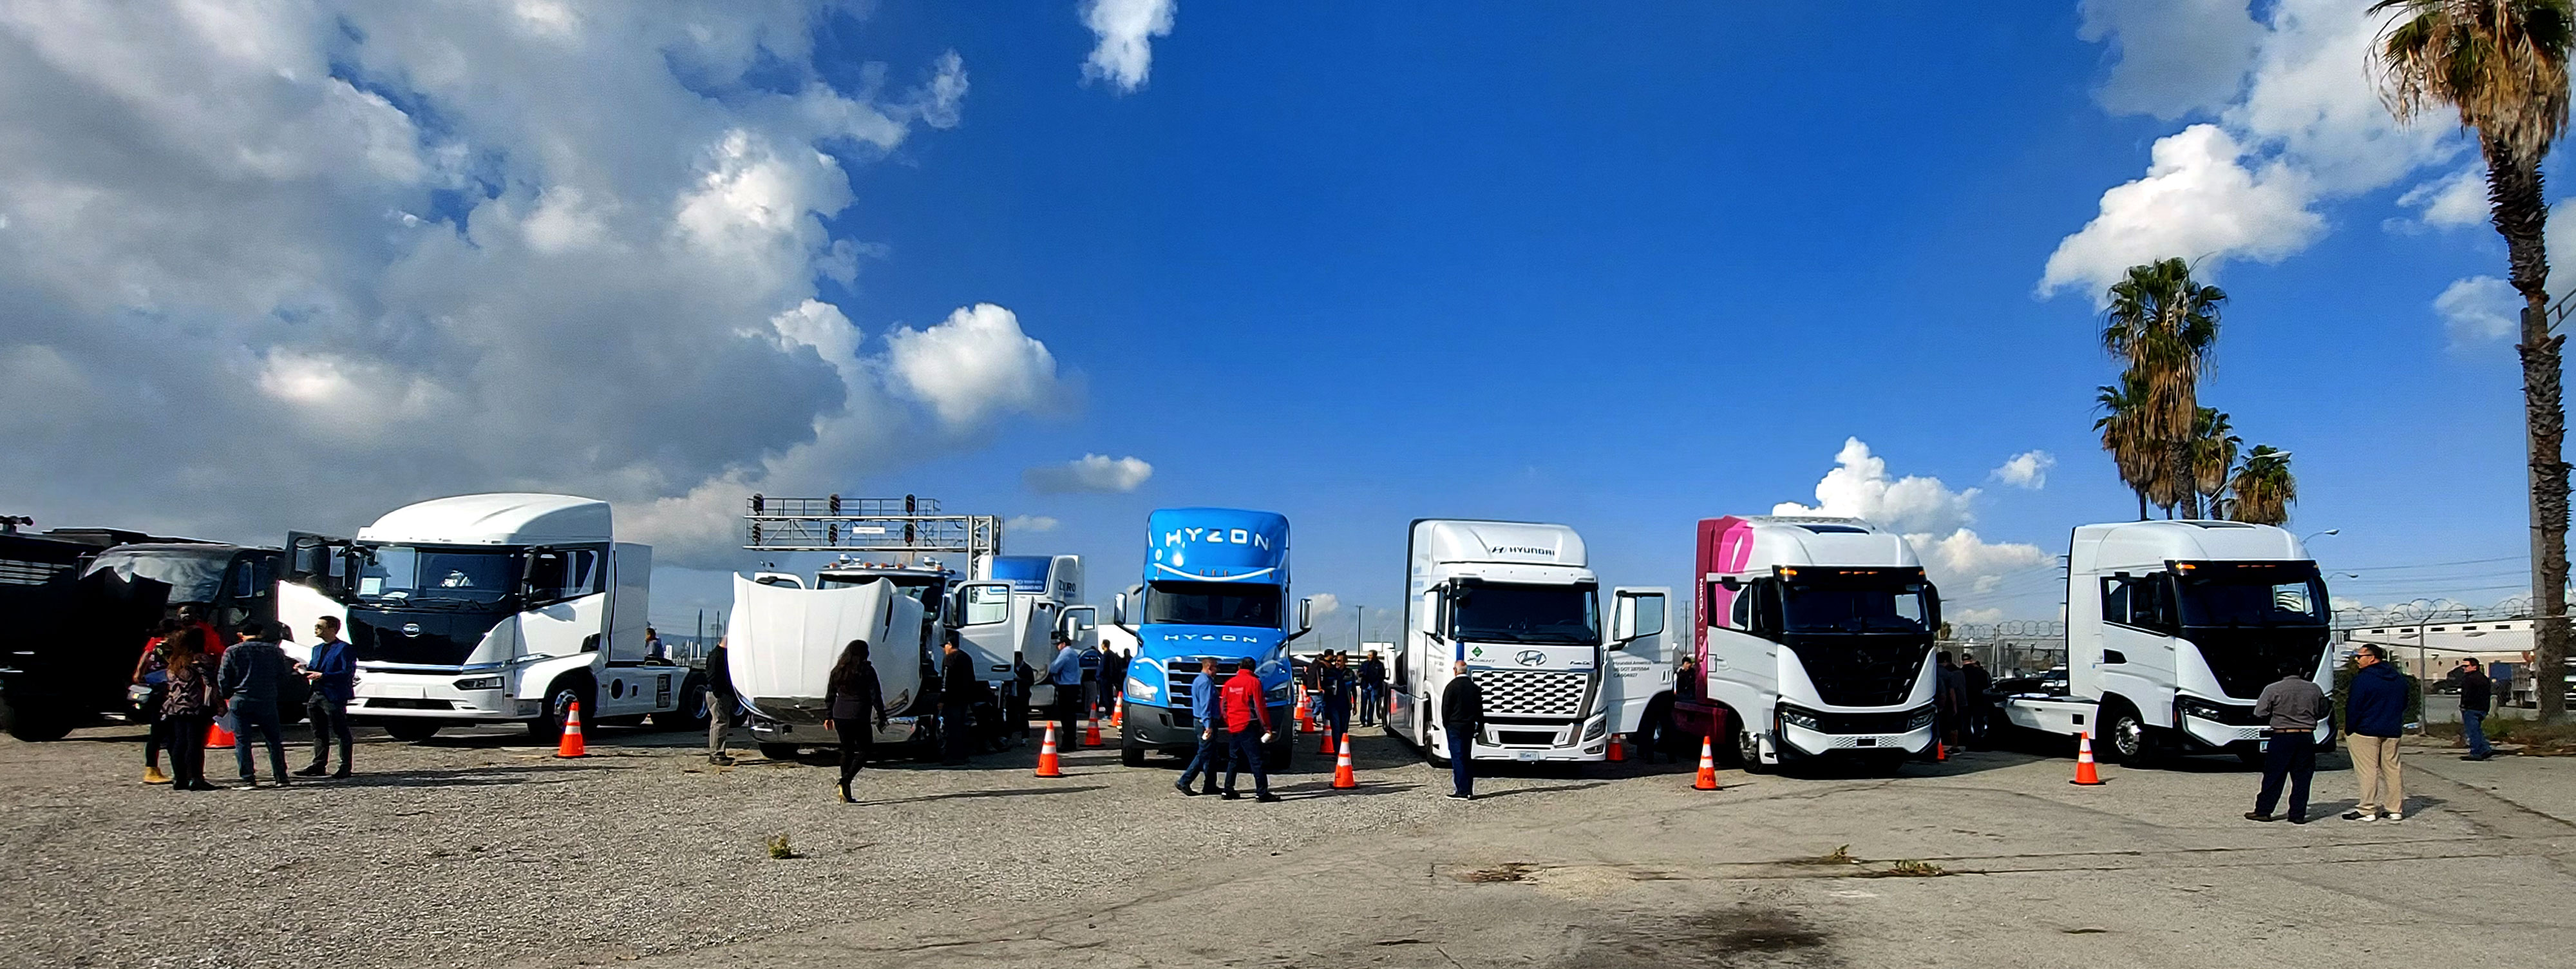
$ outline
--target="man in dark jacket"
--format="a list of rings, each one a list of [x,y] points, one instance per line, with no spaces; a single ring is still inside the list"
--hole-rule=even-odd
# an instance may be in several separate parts
[[[735,763],[727,752],[729,735],[738,703],[736,691],[730,673],[728,641],[721,639],[705,656],[706,695],[709,718],[707,743],[709,763],[721,766]]]
[[[2398,748],[2410,689],[2407,678],[2386,660],[2383,647],[2363,643],[2354,657],[2358,668],[2350,683],[2345,712],[2346,743],[2359,781],[2359,804],[2342,816],[2348,821],[2403,820],[2403,792]]]
[[[1115,714],[1123,697],[1128,661],[1126,656],[1114,650],[1104,649],[1101,668],[1100,683],[1102,710],[1099,716],[1105,718]]]
[[[1963,745],[1981,745],[1990,730],[1990,692],[1993,678],[1973,654],[1962,652],[1960,659],[1960,670],[1964,685],[1962,700],[1964,715],[1964,730]]]
[[[1481,731],[1483,712],[1481,688],[1470,674],[1464,660],[1453,663],[1453,674],[1442,694],[1440,711],[1453,778],[1453,791],[1448,798],[1469,801],[1473,796],[1472,744]]]
[[[1330,751],[1347,736],[1356,683],[1347,665],[1346,653],[1328,653],[1319,660],[1320,668],[1317,674],[1320,724],[1326,736],[1321,750]]]
[[[1358,675],[1360,691],[1359,718],[1362,726],[1374,726],[1385,702],[1387,678],[1387,667],[1375,651],[1371,651],[1359,666]]]
[[[322,776],[327,769],[329,742],[336,736],[341,763],[333,778],[350,777],[353,740],[346,710],[354,695],[354,646],[340,638],[341,619],[323,615],[314,626],[317,641],[301,671],[310,684],[306,714],[313,733],[313,756],[310,765],[296,773],[300,776]]]
[[[941,667],[940,725],[943,749],[943,763],[951,766],[967,763],[970,735],[973,731],[973,704],[980,686],[973,661],[961,650],[953,635],[944,643]]]
[[[1235,781],[1241,768],[1248,766],[1255,778],[1257,802],[1276,802],[1282,799],[1268,790],[1266,776],[1266,745],[1274,735],[1264,688],[1251,660],[1238,662],[1237,672],[1226,681],[1221,691],[1221,708],[1228,734],[1229,761],[1222,795],[1224,799],[1239,799]]]
[[[2326,707],[2324,693],[2302,670],[2286,670],[2282,679],[2266,686],[2259,694],[2252,714],[2267,719],[2264,772],[2255,810],[2244,815],[2250,820],[2265,822],[2277,820],[2273,813],[2286,779],[2289,785],[2288,818],[2295,824],[2304,824],[2315,763],[2313,732]]]
[[[257,730],[268,749],[276,785],[285,785],[287,772],[278,708],[280,680],[288,674],[288,662],[279,646],[276,624],[260,620],[247,620],[238,628],[242,640],[226,651],[217,676],[219,691],[234,722],[237,761],[244,788],[257,788],[251,743],[253,730]]]
[[[2464,734],[2469,750],[2462,760],[2481,761],[2492,757],[2493,751],[2483,731],[2483,721],[2491,707],[2492,682],[2484,673],[2481,662],[2474,657],[2461,660],[2459,702]]]

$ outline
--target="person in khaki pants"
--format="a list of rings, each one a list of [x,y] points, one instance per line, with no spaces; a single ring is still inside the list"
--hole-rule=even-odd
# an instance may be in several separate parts
[[[2385,661],[2385,649],[2376,645],[2359,645],[2355,660],[2359,667],[2350,684],[2345,714],[2346,743],[2355,767],[2359,788],[2359,804],[2341,817],[2360,821],[2402,821],[2404,799],[2398,740],[2403,731],[2409,688],[2406,677]]]

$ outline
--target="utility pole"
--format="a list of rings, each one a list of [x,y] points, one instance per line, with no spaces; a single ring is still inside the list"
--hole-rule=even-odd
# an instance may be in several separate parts
[[[1365,606],[1355,605],[1355,617],[1353,653],[1357,654],[1361,652],[1364,639],[1364,624]]]

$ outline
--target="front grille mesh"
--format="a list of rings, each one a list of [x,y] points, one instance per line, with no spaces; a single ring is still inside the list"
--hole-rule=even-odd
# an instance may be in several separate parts
[[[1486,669],[1471,672],[1482,693],[1484,712],[1487,716],[1540,716],[1573,718],[1581,713],[1588,674],[1582,672],[1498,670]]]

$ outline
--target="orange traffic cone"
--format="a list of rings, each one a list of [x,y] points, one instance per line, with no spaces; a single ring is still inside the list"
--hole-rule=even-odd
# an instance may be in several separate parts
[[[1625,761],[1624,746],[1620,735],[1613,734],[1609,737],[1606,758],[1608,762],[1617,763]]]
[[[1346,733],[1338,750],[1335,774],[1330,786],[1335,789],[1348,789],[1357,787],[1348,735]]]
[[[1104,743],[1100,729],[1098,719],[1094,717],[1086,721],[1086,728],[1083,740],[1083,747],[1099,747]]]
[[[1945,743],[1937,737],[1935,739],[1935,762],[1945,762],[1949,757]]]
[[[1034,776],[1045,778],[1062,777],[1054,723],[1048,723]]]
[[[1719,786],[1716,779],[1713,752],[1713,739],[1705,736],[1696,779],[1693,786],[1695,790],[1711,791],[1718,790]]]
[[[230,748],[236,745],[236,737],[225,725],[223,718],[217,717],[211,720],[204,746],[208,748]]]
[[[2089,731],[2080,735],[2078,756],[2076,766],[2076,775],[2071,784],[2086,786],[2100,785],[2106,783],[2099,777],[2095,759],[2090,744],[2090,736]]]
[[[577,700],[569,705],[566,720],[559,741],[559,747],[556,756],[560,758],[574,758],[586,756],[586,748],[582,731],[580,709]]]
[[[1333,755],[1335,751],[1335,744],[1334,737],[1328,732],[1323,735],[1320,751],[1322,755],[1329,756]]]
[[[1301,686],[1296,696],[1296,717],[1300,731],[1310,731],[1316,730],[1307,698]]]
[[[1123,729],[1123,702],[1113,705],[1113,714],[1110,721],[1110,727]]]

